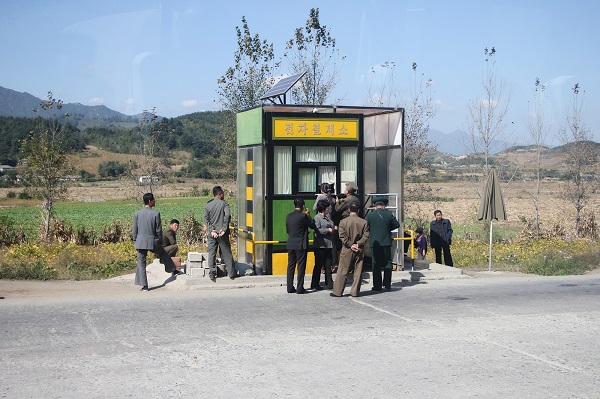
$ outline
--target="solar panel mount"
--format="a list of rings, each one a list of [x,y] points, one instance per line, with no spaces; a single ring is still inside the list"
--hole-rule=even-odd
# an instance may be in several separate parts
[[[278,99],[280,104],[286,104],[286,94],[306,73],[306,71],[300,73],[280,79],[277,83],[260,98],[262,100],[268,100],[275,104],[275,99]]]

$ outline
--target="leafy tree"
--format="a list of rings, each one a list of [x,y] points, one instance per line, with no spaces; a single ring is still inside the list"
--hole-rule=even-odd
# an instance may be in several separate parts
[[[590,132],[585,121],[585,104],[579,83],[575,83],[572,89],[573,95],[565,111],[565,126],[560,129],[560,137],[565,145],[567,160],[567,164],[569,168],[569,177],[564,190],[564,197],[574,205],[576,213],[575,225],[576,236],[581,237],[583,232],[582,219],[582,211],[589,202],[592,195],[598,190],[599,182],[597,178],[598,168],[598,145],[592,141]]]
[[[234,66],[228,68],[225,74],[218,79],[218,89],[219,99],[226,112],[224,124],[220,125],[220,135],[215,140],[214,145],[221,149],[220,157],[215,162],[219,170],[230,172],[231,176],[236,176],[236,115],[239,111],[262,104],[260,99],[275,83],[274,75],[279,66],[279,62],[275,62],[273,46],[265,40],[261,40],[258,34],[252,35],[245,17],[242,17],[242,29],[236,26],[238,48],[234,55]]]
[[[71,174],[73,169],[69,164],[66,151],[61,145],[62,134],[65,128],[56,119],[45,125],[41,120],[38,129],[31,132],[30,136],[21,143],[21,151],[24,162],[23,175],[34,196],[43,199],[42,209],[43,227],[43,236],[47,239],[50,235],[50,224],[53,213],[53,208],[56,201],[63,198],[67,190],[67,183],[65,176]],[[53,109],[60,110],[62,106],[62,100],[54,98],[52,92],[48,92],[47,101],[43,101],[40,105],[42,109],[47,110]]]
[[[325,103],[329,95],[337,84],[344,58],[340,56],[339,51],[336,47],[336,40],[331,36],[329,28],[319,22],[319,8],[311,8],[306,24],[303,28],[296,28],[294,37],[287,42],[285,56],[294,74],[306,72],[298,84],[291,89],[296,103],[308,105],[321,105]]]
[[[124,175],[126,172],[126,166],[117,161],[104,161],[99,164],[98,168],[98,172],[99,176],[104,178],[109,177],[118,177]]]
[[[242,28],[236,27],[238,48],[234,55],[234,65],[228,68],[224,75],[219,78],[217,82],[219,86],[217,90],[221,103],[225,110],[229,111],[235,115],[238,111],[256,106],[262,103],[260,99],[272,86],[274,82],[273,76],[280,63],[274,62],[274,54],[273,45],[264,40],[261,41],[258,34],[252,35],[245,17],[242,17]]]

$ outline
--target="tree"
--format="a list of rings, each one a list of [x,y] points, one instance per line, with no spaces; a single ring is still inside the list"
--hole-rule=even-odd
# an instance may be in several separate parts
[[[432,88],[432,79],[425,80],[424,74],[417,75],[417,65],[414,61],[412,64],[413,76],[410,92],[410,96],[405,105],[404,141],[405,147],[405,169],[410,170],[426,167],[426,155],[434,149],[434,145],[429,141],[428,136],[431,119],[437,114],[437,109],[434,103],[431,90]]]
[[[160,184],[162,178],[166,177],[167,173],[166,168],[168,149],[166,143],[168,143],[170,133],[163,122],[158,119],[155,107],[150,111],[144,110],[143,114],[137,129],[136,136],[137,152],[140,156],[139,164],[132,165],[130,169],[137,184],[143,187],[142,191],[153,193],[155,188]]]
[[[66,150],[61,146],[61,142],[64,125],[59,123],[57,118],[46,121],[40,118],[40,124],[38,128],[30,133],[29,137],[21,142],[21,150],[24,166],[22,173],[34,196],[43,200],[42,209],[43,231],[43,237],[47,239],[50,235],[50,225],[56,201],[63,198],[67,191],[67,181],[66,176],[72,173],[73,169],[69,164]],[[59,111],[62,107],[62,100],[54,98],[52,92],[48,92],[47,101],[42,101],[40,108],[47,110],[55,109]]]
[[[560,129],[560,140],[565,144],[567,163],[570,173],[564,191],[564,197],[574,205],[576,213],[575,226],[575,231],[578,237],[582,236],[583,231],[582,218],[582,211],[589,202],[591,197],[598,189],[599,183],[596,174],[598,170],[598,147],[591,139],[590,133],[585,120],[585,105],[579,82],[572,87],[573,95],[565,111],[565,126]]]
[[[294,37],[287,42],[285,56],[294,74],[306,72],[302,79],[291,90],[296,103],[307,105],[322,105],[337,84],[344,57],[340,56],[334,39],[325,25],[321,25],[319,19],[319,9],[311,8],[308,18],[304,27],[295,29]]]
[[[535,158],[536,156],[534,188],[532,192],[532,198],[535,209],[535,217],[534,228],[537,239],[540,237],[540,222],[539,213],[540,209],[542,172],[541,163],[542,158],[547,149],[544,144],[549,130],[547,126],[547,116],[546,114],[547,106],[545,90],[545,86],[541,84],[539,78],[536,78],[534,85],[534,96],[530,111],[528,115],[527,126],[531,139],[535,149]]]
[[[242,17],[242,29],[236,26],[238,48],[234,55],[234,66],[228,68],[225,74],[218,79],[218,90],[219,100],[226,111],[225,120],[220,129],[221,135],[215,143],[216,147],[221,149],[220,157],[215,161],[220,164],[218,170],[230,172],[225,175],[235,176],[237,168],[231,168],[232,163],[236,165],[235,161],[237,148],[236,143],[236,115],[239,111],[262,104],[261,97],[275,84],[275,75],[280,63],[275,61],[273,46],[265,40],[261,40],[258,34],[252,35],[245,17]]]
[[[501,140],[507,138],[507,123],[506,119],[510,102],[510,93],[506,93],[504,81],[496,74],[496,50],[493,46],[490,51],[486,47],[484,51],[485,56],[486,68],[481,81],[481,86],[483,90],[483,95],[467,104],[467,109],[469,116],[467,124],[467,136],[465,142],[465,146],[470,153],[483,155],[483,177],[487,176],[487,172],[492,165],[490,156]],[[477,176],[482,175],[478,171],[472,174],[474,182],[478,181]]]
[[[271,88],[275,81],[273,76],[280,63],[274,62],[274,47],[265,40],[261,41],[258,34],[252,35],[245,18],[242,16],[242,29],[236,26],[238,48],[234,55],[234,66],[228,68],[225,74],[219,78],[217,82],[219,86],[217,90],[219,100],[225,109],[229,111],[234,115],[241,110],[253,107],[262,104],[260,98]]]
[[[371,67],[369,77],[368,75],[367,102],[369,106],[377,107],[381,107],[399,105],[399,101],[398,94],[400,89],[396,83],[394,74],[396,66],[396,63],[392,61],[385,61],[384,63]]]

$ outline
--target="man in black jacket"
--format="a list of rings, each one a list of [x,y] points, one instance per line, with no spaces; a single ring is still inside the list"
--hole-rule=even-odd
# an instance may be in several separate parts
[[[430,226],[430,235],[431,247],[435,250],[436,263],[442,264],[442,250],[443,252],[444,262],[446,266],[453,266],[453,262],[450,250],[450,246],[452,243],[452,234],[453,232],[450,220],[443,218],[441,210],[435,210],[434,212],[435,220],[431,221]]]
[[[304,281],[307,257],[308,245],[308,227],[315,229],[315,225],[310,215],[310,210],[305,207],[305,201],[301,198],[294,199],[294,211],[287,215],[286,220],[286,229],[288,236],[286,247],[288,254],[287,279],[287,292],[290,293],[304,294],[306,292],[304,288]],[[293,282],[296,265],[298,269],[297,274],[297,288],[294,288]]]

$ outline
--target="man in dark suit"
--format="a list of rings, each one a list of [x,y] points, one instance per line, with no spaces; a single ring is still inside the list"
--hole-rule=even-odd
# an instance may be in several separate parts
[[[171,258],[164,250],[161,244],[161,239],[162,229],[160,213],[152,209],[155,205],[155,199],[152,193],[146,193],[143,197],[144,207],[134,213],[133,227],[132,234],[134,243],[134,247],[137,251],[137,267],[135,279],[135,285],[142,285],[142,291],[148,291],[148,284],[146,271],[147,259],[147,252],[150,251],[156,255],[165,266],[165,271],[174,275],[181,274],[177,271],[174,263]]]
[[[164,230],[162,236],[162,244],[164,249],[170,257],[175,257],[178,251],[178,247],[177,243],[176,234],[179,228],[179,221],[176,219],[171,219],[169,227]]]
[[[381,269],[384,273],[383,280],[383,285],[387,290],[391,290],[392,264],[392,255],[391,251],[392,241],[391,232],[395,229],[399,228],[400,224],[396,217],[390,211],[385,209],[389,199],[382,197],[375,197],[373,201],[375,209],[365,216],[369,226],[369,239],[372,257],[373,290],[378,291],[382,291],[382,282]]]
[[[213,198],[207,204],[204,209],[204,214],[203,218],[207,232],[208,256],[209,278],[215,283],[217,277],[216,260],[217,247],[219,249],[222,259],[225,265],[228,276],[233,280],[236,276],[234,261],[231,250],[230,235],[230,231],[229,227],[231,216],[229,205],[224,199],[224,190],[219,186],[213,187]]]
[[[286,247],[288,254],[287,279],[287,292],[290,293],[304,294],[306,292],[304,288],[304,281],[307,257],[308,245],[308,227],[315,229],[315,225],[310,215],[310,210],[305,207],[305,201],[301,198],[294,199],[294,211],[287,215],[286,220],[286,229],[288,236]],[[293,284],[296,265],[298,269],[297,274],[297,290]]]
[[[354,275],[354,279],[351,290],[351,296],[358,297],[360,293],[361,280],[364,254],[364,246],[369,238],[369,228],[367,222],[358,216],[359,206],[355,203],[349,204],[349,216],[341,221],[339,227],[339,237],[342,243],[342,246],[339,263],[339,267],[331,295],[335,297],[342,297],[349,272],[353,270]]]
[[[435,210],[434,212],[435,220],[430,222],[430,235],[431,247],[435,250],[436,263],[442,264],[442,253],[443,251],[444,262],[446,266],[453,266],[453,262],[450,250],[450,246],[452,243],[452,236],[453,232],[450,220],[443,218],[441,210]]]

